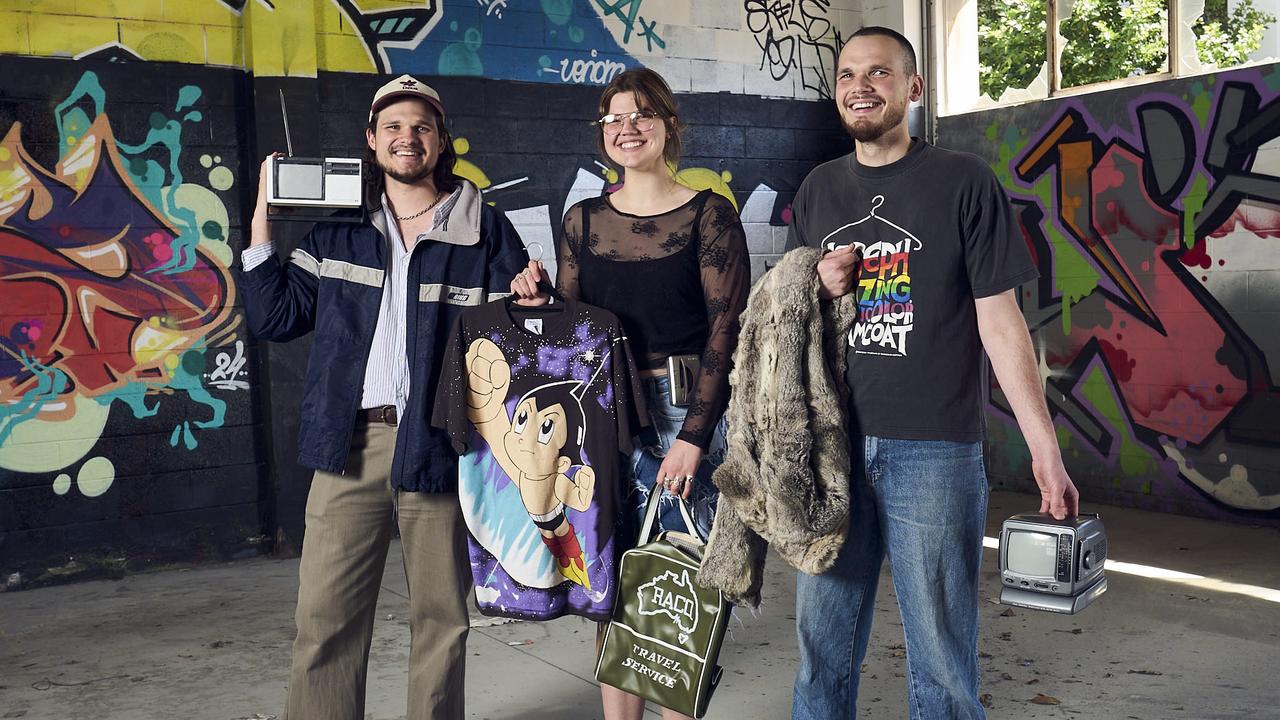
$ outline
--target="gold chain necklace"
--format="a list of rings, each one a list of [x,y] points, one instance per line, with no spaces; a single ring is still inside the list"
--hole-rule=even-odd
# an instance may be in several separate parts
[[[403,222],[415,219],[423,215],[435,207],[445,195],[445,193],[438,193],[436,198],[430,205],[416,213],[406,216],[394,216],[397,221]]]

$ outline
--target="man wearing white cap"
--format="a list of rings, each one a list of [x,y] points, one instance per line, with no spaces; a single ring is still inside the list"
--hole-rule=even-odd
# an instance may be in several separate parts
[[[522,242],[505,216],[483,202],[474,185],[452,174],[456,159],[438,93],[414,78],[404,74],[376,90],[367,127],[367,222],[319,222],[301,241],[286,264],[277,259],[270,238],[265,190],[268,162],[263,163],[259,194],[240,277],[249,328],[261,340],[285,341],[314,332],[299,432],[299,463],[316,470],[308,496],[287,715],[291,720],[350,720],[364,717],[365,680],[377,598],[392,532],[398,527],[409,590],[411,635],[408,719],[463,719],[463,673],[468,620],[465,598],[470,585],[463,521],[456,495],[457,459],[446,435],[429,424],[446,335],[463,309],[505,295],[515,274],[528,264]]]

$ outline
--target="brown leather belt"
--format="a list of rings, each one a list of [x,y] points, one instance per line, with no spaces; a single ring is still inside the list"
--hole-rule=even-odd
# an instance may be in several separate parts
[[[365,409],[361,409],[358,413],[357,418],[370,425],[379,424],[383,424],[387,426],[394,427],[398,426],[398,417],[395,405],[385,405],[378,407]]]

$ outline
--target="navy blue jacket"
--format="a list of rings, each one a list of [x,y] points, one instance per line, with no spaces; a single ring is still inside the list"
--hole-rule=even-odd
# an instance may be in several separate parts
[[[314,331],[301,410],[298,462],[305,467],[339,473],[345,469],[362,395],[365,371],[379,311],[388,256],[380,209],[365,223],[318,223],[301,241],[288,263],[282,265],[275,256],[250,271],[239,272],[249,330],[259,339],[285,342]],[[457,457],[445,432],[429,425],[449,331],[462,310],[508,294],[511,280],[528,263],[527,252],[507,217],[481,200],[471,185],[453,209],[444,229],[428,235],[449,237],[417,242],[410,256],[407,348],[412,382],[397,436],[391,479],[394,488],[411,491],[442,492],[455,490]]]

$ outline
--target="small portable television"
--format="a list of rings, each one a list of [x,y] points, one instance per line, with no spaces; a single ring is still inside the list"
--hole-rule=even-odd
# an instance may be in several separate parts
[[[324,209],[360,208],[363,204],[362,161],[357,158],[312,158],[294,157],[283,90],[280,90],[280,97],[288,154],[282,158],[274,155],[269,158],[267,181],[267,200],[269,206],[298,207]]]
[[[1104,569],[1108,546],[1104,527],[1099,515],[1080,515],[1059,520],[1043,513],[1014,515],[1003,522],[999,546],[999,562],[1002,587],[1000,600],[1003,604],[1067,614],[1079,613],[1108,589]]]

